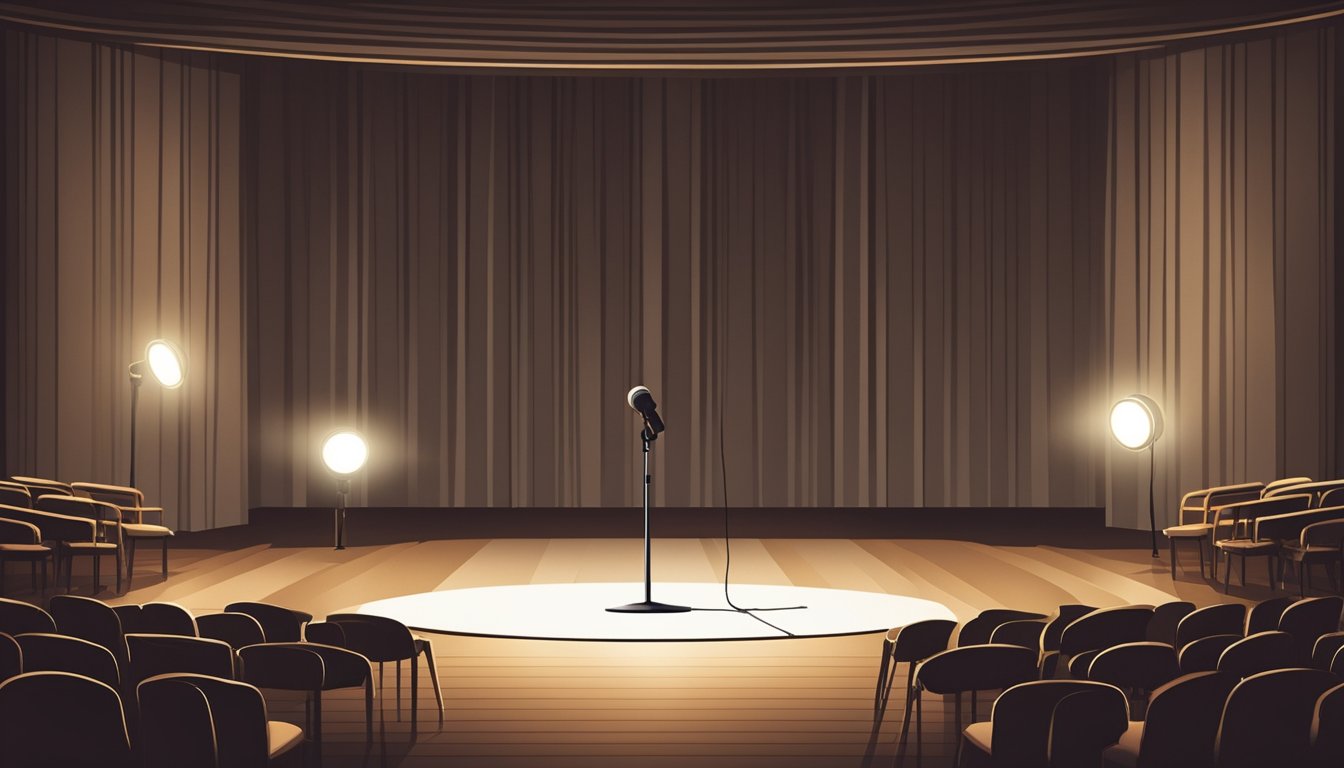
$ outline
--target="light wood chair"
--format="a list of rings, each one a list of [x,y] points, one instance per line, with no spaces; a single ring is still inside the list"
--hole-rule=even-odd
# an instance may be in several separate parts
[[[1177,563],[1177,541],[1194,541],[1199,548],[1201,578],[1205,577],[1204,556],[1205,541],[1212,541],[1214,526],[1214,511],[1220,506],[1260,498],[1264,485],[1258,482],[1213,487],[1189,492],[1182,499],[1178,513],[1178,524],[1164,529],[1163,533],[1169,539],[1171,578],[1176,579]]]
[[[121,521],[121,510],[117,506],[88,498],[57,495],[44,495],[37,498],[37,510],[73,518],[84,518],[94,522],[94,535],[92,540],[63,540],[60,547],[62,560],[66,567],[66,588],[68,592],[71,587],[73,559],[77,556],[90,556],[93,560],[94,593],[101,589],[101,562],[104,556],[114,556],[116,572],[115,582],[117,594],[122,591],[122,572],[123,532]]]
[[[1246,585],[1246,562],[1249,557],[1266,556],[1271,589],[1274,581],[1273,560],[1279,549],[1279,540],[1269,536],[1273,526],[1262,529],[1259,523],[1261,519],[1302,512],[1308,509],[1312,501],[1312,494],[1290,494],[1225,505],[1218,508],[1215,518],[1215,532],[1221,528],[1230,534],[1227,538],[1215,539],[1215,549],[1225,556],[1224,591],[1229,592],[1232,556],[1241,557],[1242,587]]]
[[[122,511],[122,528],[127,548],[127,577],[128,583],[133,575],[137,543],[141,541],[159,541],[161,545],[161,571],[164,578],[168,577],[168,553],[169,541],[175,536],[174,531],[165,525],[163,507],[145,506],[143,493],[138,489],[130,487],[86,482],[76,482],[71,485],[76,493],[83,493],[96,500],[115,505]],[[146,514],[157,517],[157,523],[146,522]]]
[[[0,594],[5,593],[5,567],[9,561],[29,562],[32,579],[32,589],[37,590],[37,565],[41,565],[41,587],[44,592],[47,585],[47,563],[52,557],[52,549],[41,542],[41,531],[36,525],[25,521],[7,519],[4,515],[4,509],[0,506]]]
[[[1300,597],[1305,597],[1305,590],[1311,586],[1311,565],[1325,565],[1332,590],[1339,591],[1341,581],[1336,579],[1335,566],[1340,565],[1344,549],[1344,507],[1340,507],[1341,518],[1312,523],[1303,527],[1297,541],[1286,541],[1281,546],[1280,555],[1285,561],[1293,566],[1298,575]]]

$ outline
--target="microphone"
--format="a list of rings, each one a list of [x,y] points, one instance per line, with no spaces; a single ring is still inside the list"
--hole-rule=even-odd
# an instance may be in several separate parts
[[[627,395],[627,401],[631,408],[640,413],[651,436],[655,436],[664,431],[665,425],[656,411],[656,404],[647,388],[641,385],[632,388]]]

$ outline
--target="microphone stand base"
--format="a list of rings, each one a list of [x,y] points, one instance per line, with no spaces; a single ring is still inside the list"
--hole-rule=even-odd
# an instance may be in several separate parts
[[[606,611],[620,613],[674,613],[687,612],[692,611],[691,607],[661,603],[653,601],[646,601],[607,608]]]

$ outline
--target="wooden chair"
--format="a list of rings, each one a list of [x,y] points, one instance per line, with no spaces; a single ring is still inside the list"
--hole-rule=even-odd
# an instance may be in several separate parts
[[[1233,676],[1213,671],[1206,671],[1182,676],[1153,691],[1144,721],[1130,723],[1115,745],[1103,751],[1103,763],[1106,768],[1134,768],[1137,764],[1149,768],[1209,768],[1213,763],[1215,742],[1222,713],[1228,696],[1239,680]]]
[[[1233,689],[1224,708],[1215,748],[1215,767],[1220,768],[1261,768],[1265,766],[1293,766],[1306,764],[1310,756],[1310,730],[1316,703],[1322,694],[1339,684],[1338,678],[1325,671],[1309,669],[1286,669],[1265,672],[1245,678]]]
[[[269,720],[264,698],[256,687],[246,683],[194,674],[167,674],[153,677],[141,682],[136,690],[141,712],[141,747],[148,768],[176,768],[180,766],[213,766],[217,768],[252,768],[273,764],[293,751],[302,742],[303,730],[289,723]]]
[[[129,768],[133,765],[130,742],[120,697],[114,688],[91,678],[65,672],[42,671],[25,673],[0,683],[0,752],[9,766],[55,766],[113,768]]]
[[[40,540],[50,548],[58,578],[62,570],[63,560],[68,544],[83,546],[97,541],[98,530],[96,521],[83,516],[73,516],[48,512],[42,510],[0,505],[0,518],[31,524],[37,528]]]
[[[904,752],[909,727],[912,703],[911,699],[915,666],[920,662],[947,649],[952,633],[956,627],[956,622],[948,620],[935,619],[918,622],[889,630],[883,640],[874,700],[874,716],[865,758],[871,759],[886,709],[898,664],[907,663],[905,690],[906,703],[898,751]]]
[[[4,518],[4,510],[0,507],[0,595],[5,592],[5,565],[11,561],[29,562],[31,570],[32,587],[35,591],[38,587],[37,576],[37,566],[41,564],[41,587],[44,592],[47,584],[47,564],[52,555],[52,549],[41,542],[41,529],[29,522]]]
[[[418,721],[418,657],[423,656],[427,664],[439,712],[439,722],[442,723],[444,710],[442,694],[430,640],[412,633],[405,625],[390,618],[361,614],[330,614],[325,621],[339,627],[344,639],[338,645],[363,655],[370,661],[380,663],[380,685],[381,683],[381,663],[395,662],[397,681],[397,705],[400,712],[401,680],[401,661],[411,661],[411,715],[413,728]]]
[[[143,492],[133,487],[83,482],[71,483],[75,492],[87,494],[90,498],[117,506],[121,511],[121,525],[127,549],[127,581],[132,578],[137,543],[143,541],[159,541],[161,545],[161,565],[163,579],[168,577],[168,553],[169,543],[175,532],[164,524],[164,508],[145,505]],[[157,523],[150,523],[145,518],[147,514],[157,516]]]
[[[1320,493],[1319,507],[1344,506],[1344,486],[1325,490]]]
[[[120,669],[113,654],[102,646],[83,639],[53,633],[30,633],[17,636],[15,640],[23,651],[24,671],[59,671],[82,675],[104,683],[120,691],[121,681]]]
[[[963,733],[962,720],[962,695],[970,692],[1002,690],[1036,679],[1038,654],[1034,651],[1016,646],[987,644],[956,647],[934,655],[917,666],[912,694],[916,721],[916,758],[922,761],[922,699],[924,691],[936,695],[951,695],[955,696],[954,707],[955,733]]]
[[[1271,497],[1283,493],[1288,493],[1290,488],[1314,482],[1310,477],[1302,476],[1289,477],[1276,480],[1266,483],[1262,492],[1262,498]]]
[[[1188,492],[1182,499],[1178,513],[1178,524],[1162,530],[1169,541],[1171,577],[1176,579],[1177,541],[1195,541],[1199,548],[1201,578],[1205,576],[1204,559],[1204,542],[1213,539],[1214,524],[1213,511],[1220,506],[1259,498],[1264,488],[1261,482],[1220,486]]]
[[[1297,541],[1286,541],[1280,546],[1279,555],[1292,565],[1298,576],[1300,597],[1305,597],[1305,591],[1311,587],[1311,566],[1324,565],[1333,591],[1339,591],[1341,581],[1336,579],[1335,568],[1341,564],[1341,555],[1344,551],[1344,507],[1333,507],[1341,512],[1341,518],[1312,523],[1303,527]]]
[[[1300,512],[1308,509],[1312,499],[1311,494],[1290,494],[1220,506],[1215,515],[1215,527],[1228,531],[1231,536],[1213,541],[1215,549],[1225,555],[1224,584],[1225,594],[1229,591],[1232,556],[1241,557],[1241,570],[1242,586],[1246,585],[1245,565],[1248,558],[1254,556],[1265,556],[1269,572],[1268,579],[1272,589],[1274,581],[1273,564],[1272,559],[1279,547],[1278,540],[1269,537],[1261,538],[1258,523],[1260,519]],[[1255,535],[1248,535],[1251,530]]]
[[[1344,487],[1344,479],[1335,479],[1295,485],[1279,489],[1276,495],[1281,494],[1295,494],[1306,493],[1313,496],[1312,507],[1317,508],[1327,506],[1323,501],[1325,496]]]
[[[13,506],[24,508],[32,508],[32,496],[27,487],[23,485],[7,481],[0,481],[0,505]]]
[[[122,530],[120,509],[114,505],[86,498],[70,496],[45,495],[38,498],[36,504],[38,510],[68,517],[89,519],[95,523],[95,535],[91,541],[75,540],[65,540],[61,542],[61,555],[66,567],[66,589],[70,588],[73,557],[78,556],[90,556],[93,560],[94,593],[100,590],[100,566],[103,556],[110,555],[114,557],[116,570],[116,593],[122,592]]]
[[[1065,680],[1033,680],[1008,687],[995,700],[989,721],[969,724],[962,733],[959,751],[963,758],[960,764],[972,768],[979,765],[1047,765],[1051,748],[1051,732],[1057,706],[1069,695],[1090,691],[1103,692],[1110,702],[1109,717],[1098,718],[1114,731],[1113,743],[1125,729],[1128,720],[1124,694],[1113,686],[1098,682]]]
[[[12,482],[23,486],[28,489],[31,498],[35,500],[42,495],[48,494],[61,495],[74,495],[73,489],[70,484],[59,481],[36,477],[15,475],[10,478]]]

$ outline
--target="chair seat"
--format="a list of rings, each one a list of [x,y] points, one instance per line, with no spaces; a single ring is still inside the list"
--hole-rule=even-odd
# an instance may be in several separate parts
[[[122,523],[123,534],[127,537],[138,538],[158,538],[174,536],[174,532],[165,526],[141,523]]]
[[[1216,546],[1224,551],[1237,552],[1243,554],[1254,554],[1273,551],[1278,547],[1277,542],[1271,541],[1256,541],[1248,539],[1230,539],[1215,542]]]
[[[0,543],[0,554],[11,555],[23,555],[44,556],[50,553],[51,549],[47,545],[38,544]]]
[[[118,545],[113,542],[62,542],[62,546],[66,549],[80,551],[109,550],[115,550]]]
[[[986,755],[992,756],[992,738],[993,726],[991,721],[975,722],[964,729],[963,733],[967,744],[982,752]]]
[[[283,721],[267,721],[269,752],[269,757],[274,758],[287,752],[302,742],[304,732],[297,726]]]
[[[1127,729],[1121,736],[1118,742],[1103,751],[1103,763],[1106,768],[1137,768],[1144,727],[1144,723],[1131,721]]]
[[[1182,525],[1174,526],[1163,529],[1163,534],[1170,538],[1197,538],[1207,536],[1213,528],[1213,524],[1197,523],[1191,523]]]

